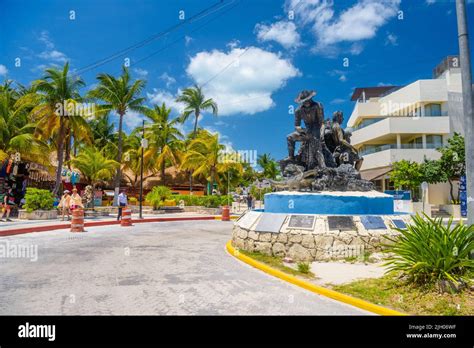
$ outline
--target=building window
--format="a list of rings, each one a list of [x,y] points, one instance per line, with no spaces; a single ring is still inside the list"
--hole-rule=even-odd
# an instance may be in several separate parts
[[[441,110],[441,104],[437,103],[432,103],[430,104],[426,104],[425,107],[425,116],[430,117],[435,117],[440,116],[442,115]]]
[[[394,182],[389,179],[385,179],[385,189],[388,190],[395,190]]]
[[[443,137],[440,135],[427,135],[426,138],[426,147],[431,149],[435,149],[439,148],[443,146]]]
[[[423,148],[423,144],[422,137],[418,137],[408,142],[408,144],[402,144],[402,148],[407,149],[421,149]]]

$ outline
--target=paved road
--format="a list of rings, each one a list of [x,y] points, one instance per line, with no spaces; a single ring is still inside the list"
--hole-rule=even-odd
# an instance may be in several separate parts
[[[131,228],[109,226],[88,228],[89,232],[82,234],[72,234],[65,230],[27,234],[0,238],[0,244],[5,246],[8,240],[10,253],[20,245],[37,247],[38,261],[22,258],[0,258],[0,315],[39,315],[44,314],[87,315],[149,315],[205,315],[209,314],[246,315],[270,314],[275,315],[334,315],[369,314],[364,311],[314,294],[265,274],[237,260],[225,251],[225,244],[229,239],[232,223],[217,221],[193,221],[189,222],[150,223],[138,224]],[[34,248],[29,256],[34,259]]]

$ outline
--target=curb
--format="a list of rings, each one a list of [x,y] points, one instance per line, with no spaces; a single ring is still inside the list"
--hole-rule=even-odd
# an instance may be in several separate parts
[[[387,316],[403,316],[408,315],[403,313],[384,307],[356,298],[314,284],[300,279],[273,268],[242,254],[231,245],[231,241],[227,241],[226,248],[229,253],[238,259],[264,272],[305,289],[317,294],[325,296],[330,298],[365,310],[377,314]]]
[[[0,237],[37,232],[45,232],[62,229],[70,229],[70,223],[64,223],[62,224],[50,225],[44,226],[28,227],[8,230],[0,231]],[[219,220],[214,216],[203,216],[201,217],[179,217],[175,218],[171,217],[163,218],[132,219],[132,223],[142,223],[159,222],[182,221],[205,220]],[[85,222],[84,227],[106,226],[109,225],[120,225],[120,221],[113,220],[111,221],[99,221]]]

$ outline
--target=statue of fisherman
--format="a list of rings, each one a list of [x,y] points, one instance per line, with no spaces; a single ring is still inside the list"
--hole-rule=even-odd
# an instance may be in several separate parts
[[[294,101],[300,105],[295,112],[295,131],[287,136],[288,158],[284,161],[293,162],[302,162],[306,170],[313,169],[317,167],[322,168],[326,167],[322,150],[321,130],[324,120],[324,112],[322,104],[311,99],[316,95],[316,92],[311,90],[303,90]],[[302,147],[299,152],[298,161],[295,158],[295,146],[296,142],[302,142]],[[301,123],[303,119],[306,128],[302,128]]]

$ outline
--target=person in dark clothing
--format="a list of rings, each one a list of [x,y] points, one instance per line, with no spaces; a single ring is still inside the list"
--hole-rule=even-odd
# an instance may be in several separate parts
[[[251,194],[250,195],[250,191],[247,196],[247,203],[248,209],[252,209],[253,198]]]
[[[0,221],[4,221],[3,218],[6,214],[6,221],[13,221],[9,218],[10,216],[11,210],[14,205],[15,207],[15,197],[14,197],[12,189],[10,188],[7,192],[4,197],[3,204],[3,211],[2,216],[0,219]]]

